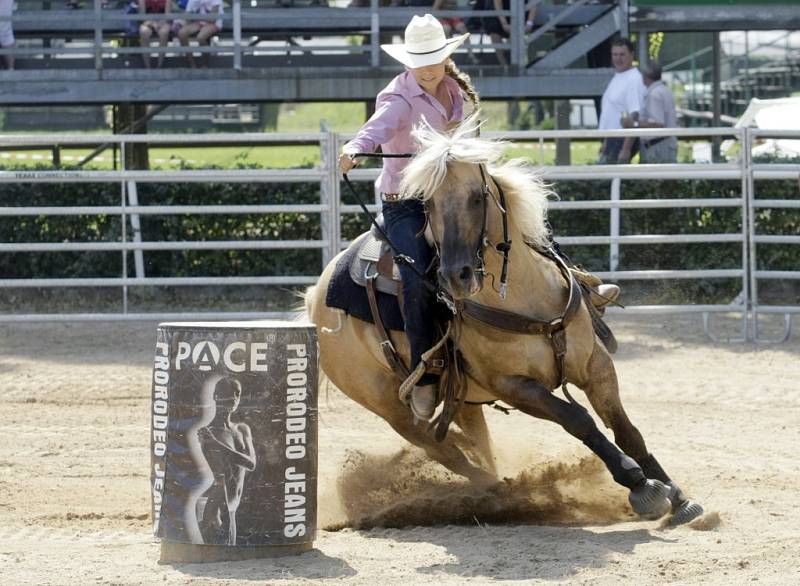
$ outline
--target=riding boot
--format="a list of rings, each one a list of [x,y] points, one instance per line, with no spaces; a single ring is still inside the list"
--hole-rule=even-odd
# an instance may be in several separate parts
[[[619,286],[612,284],[602,284],[591,290],[590,298],[593,305],[598,309],[602,309],[607,305],[616,301],[620,294],[620,290]]]
[[[418,419],[426,422],[431,420],[434,413],[437,402],[438,383],[433,384],[419,385],[415,385],[411,391],[409,405],[412,412]]]
[[[620,289],[617,285],[609,284],[604,284],[600,278],[593,274],[575,267],[570,267],[570,270],[577,280],[588,288],[590,292],[590,299],[593,305],[599,310],[604,309],[608,304],[615,303],[620,294]]]

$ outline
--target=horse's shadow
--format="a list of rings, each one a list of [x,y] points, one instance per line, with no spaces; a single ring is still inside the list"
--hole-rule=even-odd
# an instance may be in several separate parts
[[[597,533],[578,527],[529,526],[461,527],[448,527],[417,529],[411,531],[393,530],[392,537],[405,543],[429,543],[442,547],[454,559],[450,562],[417,567],[416,572],[433,576],[443,573],[465,577],[479,577],[508,580],[557,580],[571,577],[582,568],[602,568],[612,563],[614,555],[631,555],[637,545],[660,539],[645,529],[623,530]]]
[[[580,567],[601,567],[610,563],[614,554],[629,554],[638,545],[658,538],[645,529],[593,532],[580,527],[584,525],[608,525],[636,520],[626,501],[625,492],[605,478],[605,468],[595,457],[588,457],[573,464],[554,463],[523,471],[514,478],[506,478],[494,485],[476,486],[451,475],[416,452],[405,450],[387,458],[352,453],[339,480],[339,492],[347,519],[331,525],[327,529],[350,527],[360,530],[364,538],[376,537],[410,543],[429,543],[443,547],[455,560],[451,563],[430,565],[417,568],[420,573],[435,574],[443,572],[460,576],[475,576],[510,579],[530,579],[533,564],[536,577],[542,579],[568,578]]]

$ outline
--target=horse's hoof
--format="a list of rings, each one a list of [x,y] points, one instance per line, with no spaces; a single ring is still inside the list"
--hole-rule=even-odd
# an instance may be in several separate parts
[[[629,501],[634,511],[640,516],[646,519],[659,519],[665,515],[670,511],[672,506],[669,499],[670,487],[658,480],[648,479],[643,486],[630,492],[629,497]]]
[[[704,514],[704,509],[700,504],[690,500],[686,500],[676,507],[672,517],[669,522],[669,526],[676,526],[685,524],[690,522]]]

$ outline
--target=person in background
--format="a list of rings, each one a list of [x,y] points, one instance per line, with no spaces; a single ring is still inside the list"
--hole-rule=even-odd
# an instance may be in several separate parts
[[[379,146],[386,154],[413,153],[416,147],[410,131],[424,120],[440,132],[464,119],[465,96],[477,109],[478,97],[467,76],[460,72],[450,57],[457,47],[466,40],[466,34],[448,39],[440,22],[429,13],[423,17],[414,16],[406,28],[403,44],[381,45],[382,49],[405,66],[406,70],[395,77],[378,95],[374,114],[344,147],[338,162],[341,170],[345,174],[357,164],[357,153],[373,153]],[[383,170],[375,185],[380,193],[387,234],[398,252],[413,259],[415,268],[423,273],[428,271],[434,255],[424,236],[426,217],[422,201],[415,198],[403,198],[399,191],[402,172],[410,160],[406,158],[388,158],[383,160]],[[414,370],[420,361],[421,355],[435,345],[435,296],[411,265],[401,264],[399,268],[402,280],[405,327],[411,350],[409,369]],[[413,388],[408,399],[410,409],[419,420],[429,421],[433,415],[437,402],[438,375],[426,373]]]
[[[612,43],[611,54],[615,73],[603,94],[598,128],[602,130],[622,129],[622,118],[627,117],[638,122],[643,105],[645,90],[641,72],[633,66],[634,46],[628,38],[618,38]],[[609,137],[604,139],[601,146],[599,164],[629,163],[632,157],[636,138]]]
[[[180,29],[177,34],[182,46],[187,47],[191,36],[196,35],[199,46],[209,46],[211,38],[222,30],[223,0],[189,0],[186,6],[186,13],[193,14],[210,15],[207,19],[186,21]],[[196,67],[193,52],[187,53],[189,64],[192,68]],[[207,67],[209,62],[209,53],[203,53],[202,58],[203,66]]]
[[[12,24],[11,20],[2,20],[0,23],[0,47],[3,49],[12,49],[15,45],[15,41]],[[13,6],[14,0],[0,0],[0,18],[11,18],[13,10]],[[8,70],[14,70],[14,55],[3,55]]]
[[[650,61],[640,68],[646,89],[643,109],[638,121],[629,116],[623,117],[622,124],[624,128],[676,128],[678,124],[674,98],[668,86],[661,80],[662,74],[661,65],[656,61]],[[677,163],[678,140],[674,135],[641,140],[640,163]]]
[[[499,16],[495,17],[473,17],[467,25],[472,26],[474,31],[489,34],[492,44],[499,44],[508,42],[512,33],[511,20],[506,16]],[[508,11],[512,8],[510,0],[477,0],[473,5],[473,10],[485,10]],[[496,49],[498,64],[505,66],[509,65],[508,50]],[[536,10],[535,6],[528,12],[525,29],[528,33],[533,29]]]
[[[139,27],[140,46],[144,48],[149,47],[151,36],[156,33],[159,41],[159,47],[165,48],[169,39],[171,23],[167,20],[159,20],[149,21],[142,21]],[[139,14],[171,14],[171,0],[138,0],[139,10]],[[151,64],[151,56],[147,53],[142,55],[145,67],[149,69]],[[162,67],[165,55],[163,51],[158,53],[157,62],[157,68]]]

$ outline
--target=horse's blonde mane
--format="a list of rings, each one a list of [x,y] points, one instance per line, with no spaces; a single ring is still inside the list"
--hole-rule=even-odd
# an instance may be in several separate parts
[[[477,138],[479,112],[475,112],[451,132],[440,132],[430,126],[425,119],[411,132],[418,145],[418,153],[404,170],[400,190],[404,198],[427,199],[441,187],[445,180],[450,162],[462,162],[484,164],[488,172],[502,188],[506,197],[510,220],[515,224],[529,242],[537,246],[543,246],[547,243],[549,234],[546,221],[548,199],[553,193],[543,182],[528,160],[522,159],[503,161],[502,156],[509,143],[502,141]]]

